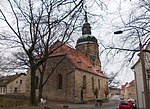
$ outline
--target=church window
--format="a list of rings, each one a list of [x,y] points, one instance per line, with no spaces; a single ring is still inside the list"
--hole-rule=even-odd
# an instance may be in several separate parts
[[[83,77],[83,89],[86,89],[87,85],[86,78],[85,74]]]
[[[59,74],[58,77],[58,89],[62,89],[62,74]]]
[[[98,78],[98,88],[100,91],[100,80]]]
[[[39,77],[37,75],[35,78],[35,85],[36,89],[38,89],[39,79]]]
[[[92,77],[92,90],[94,90],[94,79]]]

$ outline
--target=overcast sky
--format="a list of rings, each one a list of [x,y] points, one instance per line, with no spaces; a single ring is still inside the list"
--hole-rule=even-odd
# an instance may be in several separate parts
[[[132,3],[136,0],[128,0],[103,0],[106,4],[107,5],[107,9],[103,9],[106,11],[98,10],[97,9],[99,8],[94,7],[89,9],[87,5],[87,11],[95,13],[98,13],[103,16],[102,17],[101,19],[97,19],[97,22],[93,24],[94,23],[88,22],[91,24],[92,30],[92,35],[93,35],[101,42],[106,45],[111,43],[114,38],[113,38],[114,36],[116,40],[118,36],[116,36],[112,33],[117,30],[116,29],[117,25],[118,27],[122,25],[120,15],[121,14],[123,19],[125,20],[128,16],[130,8],[132,7]],[[102,66],[102,70],[108,74],[112,72],[116,73],[117,72],[118,72],[121,66],[120,66],[122,62],[122,53],[120,56],[118,53],[118,57],[113,60],[113,59],[109,61],[109,64],[105,59],[105,54],[102,54],[100,58],[101,60]],[[118,79],[122,81],[120,82],[123,84],[128,81],[129,82],[134,79],[134,75],[130,68],[132,66],[124,66],[125,69],[118,74]],[[10,9],[5,9],[7,4],[5,4],[5,0],[0,0],[0,8],[3,9],[8,10]],[[4,28],[5,26],[5,25],[1,23],[0,28]],[[101,46],[103,45],[99,45],[100,49],[100,53],[101,51]],[[79,36],[75,38],[76,41],[79,37],[81,36]],[[137,59],[138,58],[135,58],[135,62]],[[3,29],[0,30],[0,31],[1,32]],[[9,13],[8,16],[10,16]],[[130,64],[133,65],[133,63]],[[10,19],[11,21],[11,16]],[[118,43],[117,41],[116,43]],[[87,4],[88,6],[88,3]]]
[[[102,47],[101,43],[103,43],[105,45],[110,45],[112,42],[113,40],[113,43],[119,44],[119,37],[120,35],[114,35],[114,33],[112,32],[119,30],[119,28],[123,25],[121,20],[127,21],[126,20],[128,19],[130,12],[129,12],[136,0],[104,0],[107,6],[107,8],[105,11],[97,10],[99,8],[93,8],[94,12],[93,10],[94,13],[99,13],[104,16],[103,17],[103,18],[97,20],[97,24],[91,24],[92,30],[92,35],[93,35],[99,40],[100,44],[99,43],[100,53],[102,52]],[[107,54],[103,53],[100,58],[101,59],[102,69],[103,71],[109,75],[112,71],[114,73],[119,72],[117,79],[119,79],[122,85],[123,84],[124,84],[133,80],[134,78],[134,74],[132,70],[131,71],[131,66],[136,62],[138,58],[137,56],[132,59],[134,60],[130,63],[127,63],[130,65],[128,66],[125,64],[123,69],[121,70],[120,70],[122,66],[120,66],[124,63],[124,59],[122,59],[124,54],[125,53],[118,53],[114,59],[113,60],[111,56],[108,57],[110,58],[109,62],[105,59],[106,55]],[[91,8],[90,12],[92,10]],[[87,10],[88,12],[88,7]],[[91,23],[90,21],[89,23]],[[122,35],[124,34],[120,34]]]
[[[113,42],[118,44],[119,42],[119,37],[120,35],[114,35],[114,33],[112,32],[119,30],[119,27],[121,27],[123,25],[121,20],[123,19],[125,21],[129,16],[129,12],[133,5],[135,0],[132,0],[132,2],[129,0],[108,0],[107,4],[108,8],[107,12],[108,14],[104,17],[104,21],[102,25],[99,25],[99,29],[93,30],[93,35],[99,39],[103,44],[108,45]],[[124,65],[124,69],[120,71],[121,67],[121,63],[122,64],[124,59],[122,59],[124,53],[118,54],[117,54],[115,58],[109,61],[109,64],[107,60],[106,62],[105,56],[106,57],[105,53],[103,54],[102,54],[100,58],[101,58],[102,64],[102,69],[108,74],[112,73],[110,72],[115,72],[113,73],[119,72],[118,77],[116,77],[120,80],[121,84],[126,84],[124,83],[129,82],[133,80],[134,78],[134,74],[132,70],[131,71],[131,66],[137,61],[138,57],[134,57],[132,62],[127,64],[131,64],[128,66]],[[122,18],[120,18],[120,13],[121,15]],[[100,47],[101,48],[101,45],[99,45]],[[118,29],[115,28],[117,28],[118,26]],[[124,34],[120,34],[122,35]],[[100,50],[101,53],[101,49]]]

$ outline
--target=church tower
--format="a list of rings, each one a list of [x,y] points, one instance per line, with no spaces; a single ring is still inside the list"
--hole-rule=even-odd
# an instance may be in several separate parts
[[[87,56],[91,61],[96,68],[96,69],[101,71],[101,63],[99,57],[99,48],[97,39],[93,36],[91,34],[91,27],[89,23],[88,22],[87,16],[87,12],[85,12],[85,21],[82,27],[82,36],[77,40],[76,49],[77,50],[81,52]]]

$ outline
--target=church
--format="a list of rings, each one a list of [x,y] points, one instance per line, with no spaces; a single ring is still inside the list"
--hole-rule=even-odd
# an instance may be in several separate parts
[[[66,44],[61,45],[60,47],[61,43],[60,41],[57,41],[51,46],[56,47],[60,46],[54,53],[50,55],[50,57],[47,62],[47,66],[45,74],[45,76],[47,75],[48,76],[50,71],[55,68],[55,69],[48,80],[44,87],[43,92],[43,96],[45,96],[49,99],[63,101],[67,101],[75,103],[78,103],[84,101],[88,101],[97,99],[101,99],[102,100],[106,98],[105,93],[108,89],[108,78],[103,72],[101,69],[101,62],[99,56],[99,47],[97,39],[93,36],[91,34],[91,27],[89,23],[88,22],[87,15],[85,15],[85,19],[84,23],[82,27],[82,36],[78,38],[75,48],[73,48]]]

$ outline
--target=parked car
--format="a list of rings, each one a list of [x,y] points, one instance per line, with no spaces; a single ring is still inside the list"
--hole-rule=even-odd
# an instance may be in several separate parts
[[[136,103],[134,99],[128,99],[127,101],[132,105],[132,109],[137,109]]]
[[[134,109],[132,103],[129,101],[125,100],[121,100],[119,105],[119,109]]]

